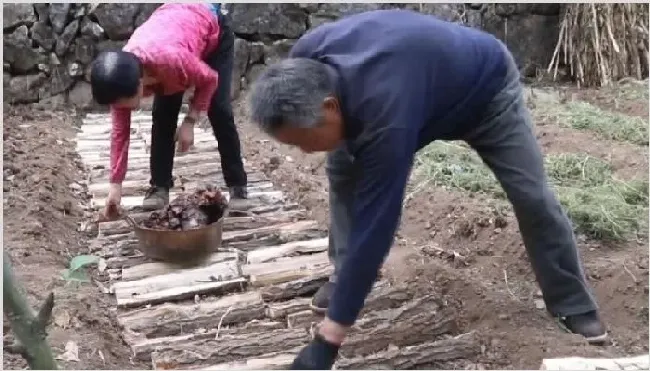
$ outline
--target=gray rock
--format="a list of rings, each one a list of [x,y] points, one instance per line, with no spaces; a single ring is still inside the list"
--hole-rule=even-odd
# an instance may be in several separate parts
[[[73,63],[69,64],[67,69],[68,75],[72,77],[76,77],[83,76],[84,73],[83,66],[78,63]]]
[[[71,87],[75,80],[69,75],[67,66],[63,64],[58,64],[60,65],[52,66],[52,71],[45,89],[42,88],[41,97],[47,97],[55,95],[62,93],[66,91]]]
[[[349,15],[361,13],[367,11],[378,10],[386,7],[382,4],[374,3],[321,3],[318,7],[317,15],[322,16],[335,18],[349,16]]]
[[[74,12],[74,17],[75,19],[79,19],[83,17],[88,14],[88,8],[90,4],[86,4],[80,3],[82,4],[77,3],[76,6],[76,8]]]
[[[336,20],[336,18],[328,15],[310,14],[309,17],[309,25],[310,29],[315,28],[323,24],[331,22],[335,20]]]
[[[49,57],[49,63],[52,65],[57,65],[61,64],[60,60],[59,59],[56,55],[55,53],[51,53]]]
[[[56,42],[55,51],[56,55],[60,57],[64,55],[67,51],[70,44],[76,35],[79,28],[79,20],[75,20],[68,24],[65,28],[63,32]]]
[[[272,44],[265,47],[265,64],[270,65],[278,62],[286,57],[293,46],[295,44],[296,40],[285,39],[276,41]]]
[[[49,17],[49,4],[47,3],[34,3],[34,8],[38,16],[38,20],[46,23]]]
[[[558,26],[559,22],[559,16],[523,15],[513,15],[507,18],[497,16],[486,13],[484,15],[483,26],[486,31],[493,34],[504,42],[512,53],[521,71],[524,76],[534,76],[538,70],[546,68],[553,52],[557,41],[559,30]],[[536,46],[531,49],[531,45]]]
[[[68,93],[68,102],[77,108],[84,109],[92,108],[93,102],[91,87],[89,83],[82,81],[78,81],[74,86]]]
[[[140,10],[140,4],[134,3],[100,3],[93,11],[94,16],[97,18],[99,24],[104,30],[111,40],[126,40],[134,32],[134,21],[136,16]]]
[[[47,51],[51,51],[55,45],[55,41],[53,29],[44,21],[39,21],[34,24],[31,29],[31,36],[34,41],[41,47]]]
[[[44,74],[36,74],[12,77],[6,86],[4,86],[4,99],[13,104],[18,103],[33,103],[38,101],[40,97],[40,89],[47,80]]]
[[[66,98],[64,94],[60,94],[48,97],[47,97],[40,100],[38,105],[47,109],[61,109],[67,107],[67,103]]]
[[[95,56],[96,51],[95,46],[96,42],[91,37],[87,36],[83,36],[78,38],[74,42],[74,52],[75,60],[83,64],[87,64],[91,63]]]
[[[91,37],[95,40],[99,40],[103,37],[104,33],[104,29],[98,24],[92,21],[88,17],[83,18],[80,24],[80,31],[81,35]]]
[[[255,35],[260,34],[280,36],[288,38],[298,38],[306,31],[307,21],[307,13],[300,8],[297,4],[285,3],[287,4],[277,3],[237,3],[232,5],[231,16],[234,32],[241,35]]]
[[[318,3],[298,3],[298,6],[302,9],[309,13],[313,13],[317,11],[318,11]]]
[[[432,15],[446,21],[455,22],[461,22],[462,20],[461,16],[464,12],[464,5],[460,3],[440,4],[442,3],[426,3],[422,4],[422,8],[421,12],[424,14]]]
[[[3,45],[3,62],[10,64],[12,70],[20,74],[27,73],[36,67],[41,60],[41,56],[36,49],[31,48],[31,41],[28,37],[28,31],[27,26],[24,25],[17,28],[13,33],[5,35]]]
[[[142,4],[141,5],[141,9],[139,13],[135,19],[135,26],[136,28],[143,24],[153,13],[156,9],[162,5],[164,4],[160,3],[144,3]]]
[[[36,20],[36,16],[34,8],[32,4],[28,3],[15,3],[11,4],[3,4],[3,30],[7,30],[22,25],[29,25],[33,24]]]
[[[239,97],[239,93],[242,87],[241,84],[241,77],[245,74],[249,62],[250,46],[248,42],[242,39],[236,38],[234,44],[234,62],[232,74],[231,93],[231,99],[236,99]]]
[[[125,41],[121,41],[105,40],[101,42],[100,42],[96,45],[97,47],[97,53],[100,53],[104,51],[119,50],[120,50],[125,46],[127,42]]]
[[[257,79],[266,68],[266,65],[260,64],[251,65],[246,75],[246,77],[247,83],[249,87],[253,85]]]
[[[56,33],[59,34],[63,31],[66,25],[69,18],[71,3],[51,3],[49,9],[49,18],[53,28]]]
[[[249,44],[250,53],[249,54],[249,63],[250,65],[258,63],[263,63],[264,59],[264,49],[265,47],[263,43],[259,42],[253,42]]]
[[[43,63],[39,63],[37,66],[37,67],[39,71],[44,73],[47,75],[49,75],[51,71],[50,66],[47,64]]]

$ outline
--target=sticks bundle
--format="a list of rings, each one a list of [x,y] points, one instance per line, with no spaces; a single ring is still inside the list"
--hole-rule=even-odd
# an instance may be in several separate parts
[[[570,76],[576,80],[579,86],[605,86],[626,77],[633,77],[643,81],[648,75],[649,57],[648,53],[649,27],[649,6],[645,4],[622,3],[592,4],[564,4],[563,15],[557,44],[547,71],[549,73],[553,72],[553,79],[557,78],[558,66],[563,65],[569,68]]]

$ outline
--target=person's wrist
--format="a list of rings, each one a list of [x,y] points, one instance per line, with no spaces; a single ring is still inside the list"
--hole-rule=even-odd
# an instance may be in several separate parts
[[[347,335],[348,327],[335,322],[327,317],[326,316],[318,328],[317,335],[320,335],[323,339],[329,343],[337,346],[341,345]]]

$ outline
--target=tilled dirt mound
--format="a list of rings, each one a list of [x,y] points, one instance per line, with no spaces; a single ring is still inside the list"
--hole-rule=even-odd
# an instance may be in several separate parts
[[[54,292],[55,304],[48,340],[56,356],[62,356],[67,344],[69,352],[59,360],[61,369],[148,369],[148,365],[130,363],[129,351],[120,338],[118,330],[113,321],[107,296],[91,283],[64,282],[61,272],[73,257],[88,253],[84,236],[76,230],[83,217],[84,190],[77,182],[85,177],[74,148],[74,116],[70,113],[44,111],[32,106],[14,108],[4,105],[3,140],[4,149],[3,206],[4,249],[9,253],[16,276],[25,289],[30,303],[35,309],[50,292]],[[26,363],[19,355],[11,354],[4,350],[3,369],[18,369],[26,367]],[[14,339],[4,320],[4,345],[10,344]]]

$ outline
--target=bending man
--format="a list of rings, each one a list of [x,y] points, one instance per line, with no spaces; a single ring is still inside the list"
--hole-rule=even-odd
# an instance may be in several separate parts
[[[176,137],[179,152],[187,151],[193,143],[194,124],[206,111],[217,140],[224,179],[230,191],[231,198],[246,198],[247,177],[242,164],[239,136],[234,121],[230,98],[234,49],[234,36],[228,17],[221,12],[219,4],[170,4],[161,6],[136,30],[122,51],[108,51],[98,56],[91,68],[91,81],[93,97],[98,103],[110,105],[113,123],[111,138],[110,171],[110,189],[106,203],[105,216],[111,219],[116,217],[122,191],[121,184],[125,177],[128,159],[131,110],[137,108],[142,97],[154,94],[150,168],[151,173],[150,188],[146,193],[143,206],[147,211],[162,208],[169,200],[169,189],[173,186],[172,173]],[[193,85],[195,89],[194,95],[190,102],[190,108],[181,125],[177,127],[184,91]]]
[[[289,58],[269,67],[255,83],[250,99],[253,120],[278,141],[301,148],[305,152],[328,151],[327,173],[330,185],[330,251],[335,267],[335,276],[314,296],[313,305],[327,314],[312,342],[300,352],[294,363],[293,368],[331,368],[349,327],[355,322],[392,243],[400,216],[405,188],[415,152],[435,140],[464,140],[478,153],[500,182],[513,206],[528,254],[549,311],[560,319],[569,330],[595,342],[603,341],[607,334],[587,285],[579,259],[571,224],[548,183],[543,165],[543,157],[531,127],[531,119],[524,100],[517,67],[505,45],[487,33],[410,11],[383,10],[362,13],[320,26],[302,37],[291,50]]]

